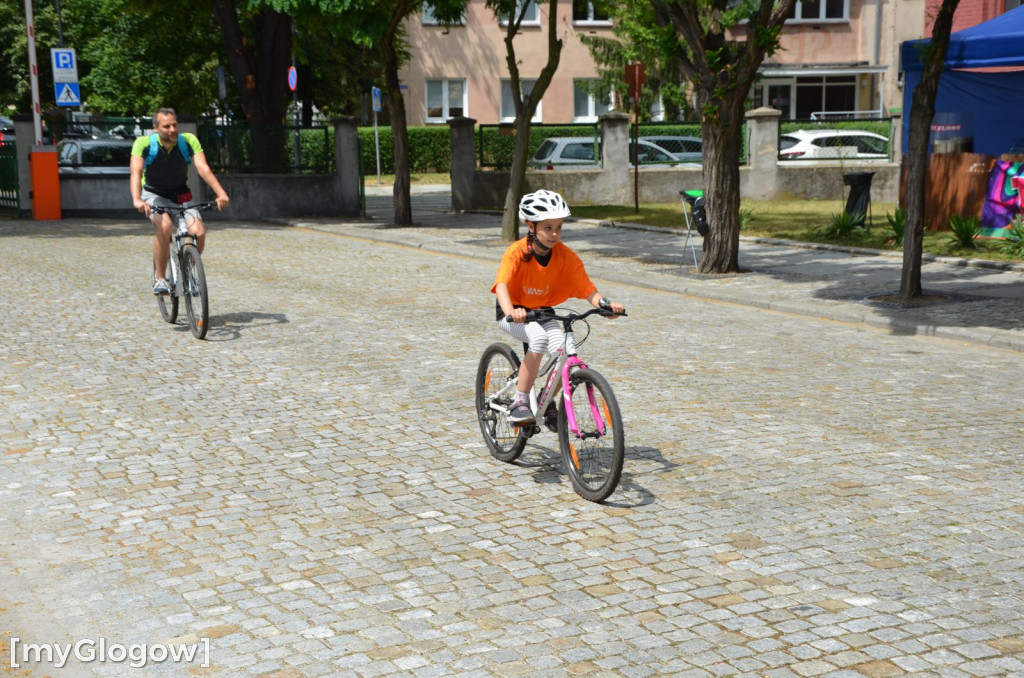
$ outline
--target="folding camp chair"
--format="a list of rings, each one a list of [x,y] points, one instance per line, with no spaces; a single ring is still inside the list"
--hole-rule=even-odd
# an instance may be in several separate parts
[[[696,253],[694,241],[692,234],[694,230],[699,230],[695,220],[694,207],[698,199],[703,198],[703,190],[697,190],[686,190],[680,191],[682,207],[687,229],[683,255],[679,265],[682,266],[685,260],[685,248],[689,245],[694,262],[695,267],[699,266]]]

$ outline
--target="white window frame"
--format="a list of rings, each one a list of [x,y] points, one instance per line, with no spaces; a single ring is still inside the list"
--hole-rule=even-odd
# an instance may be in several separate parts
[[[532,0],[516,0],[515,16],[518,16],[522,8],[524,1],[528,3],[527,11],[520,26],[540,26],[540,14],[538,4]],[[509,17],[503,17],[500,22],[503,27],[509,25]]]
[[[468,117],[468,95],[467,80],[463,78],[427,78],[425,82],[424,92],[425,114],[424,118],[426,123],[445,123],[452,117],[450,113],[453,103],[449,100],[451,84],[457,82],[462,83],[462,99],[461,104],[463,117]],[[443,113],[441,117],[430,116],[430,91],[431,83],[440,83],[441,88]],[[454,104],[458,108],[459,103]]]
[[[499,119],[500,122],[515,122],[514,103],[511,98],[512,94],[511,83],[511,79],[502,79],[500,84]],[[524,94],[530,94],[536,83],[536,79],[521,78],[520,84]],[[536,123],[542,123],[542,100],[538,104],[531,122]],[[506,104],[507,102],[512,112],[511,118],[506,115]]]
[[[827,0],[820,0],[820,14],[816,17],[807,17],[803,16],[803,3],[798,1],[794,6],[794,17],[786,20],[787,23],[834,23],[849,22],[850,10],[850,0],[843,0],[843,9],[841,17],[824,17],[828,5]]]
[[[588,1],[587,3],[588,9],[588,17],[585,19],[576,19],[575,14],[575,6],[573,9],[573,24],[583,26],[609,26],[613,23],[610,17],[606,18],[595,18],[595,11],[593,3]]]
[[[421,24],[427,26],[437,26],[441,23],[434,17],[433,9],[425,0],[422,5],[421,16]],[[461,25],[465,25],[465,10],[458,24]]]
[[[595,79],[577,78],[573,80],[573,123],[585,123],[596,122],[600,114],[596,112],[596,108],[597,102],[593,93],[583,91],[579,84],[581,82],[595,82]],[[588,103],[588,111],[586,115],[579,115],[576,109],[576,98],[577,92],[587,95]],[[613,93],[609,91],[609,98],[606,103],[607,111],[613,110],[613,104],[614,100]]]

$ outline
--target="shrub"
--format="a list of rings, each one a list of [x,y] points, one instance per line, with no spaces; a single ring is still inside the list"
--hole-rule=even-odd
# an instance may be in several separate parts
[[[886,217],[892,238],[892,243],[897,247],[901,247],[903,243],[905,231],[906,219],[906,212],[901,208],[897,208],[894,213],[887,213]]]
[[[1024,258],[1024,222],[1021,215],[1017,215],[1011,223],[1008,229],[1007,238],[1006,242],[1000,247],[1001,251],[1015,258]]]
[[[979,221],[977,217],[964,217],[960,215],[952,214],[949,220],[949,226],[952,234],[949,239],[951,243],[958,247],[969,249],[977,249],[977,241],[974,239],[977,234]]]
[[[857,237],[863,233],[862,225],[866,216],[863,212],[853,213],[843,211],[838,213],[833,213],[831,217],[831,222],[827,225],[817,229],[820,234],[826,237],[836,240],[848,240]]]
[[[739,229],[742,231],[751,222],[755,220],[752,209],[742,209],[742,207],[739,211]]]

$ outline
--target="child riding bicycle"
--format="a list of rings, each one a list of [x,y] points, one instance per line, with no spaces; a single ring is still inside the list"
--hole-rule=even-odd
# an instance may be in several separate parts
[[[528,346],[519,373],[516,396],[509,413],[509,422],[528,423],[535,420],[530,404],[529,395],[545,352],[558,353],[564,340],[564,333],[558,321],[525,322],[527,311],[556,306],[571,298],[585,299],[596,308],[607,308],[617,314],[625,313],[624,305],[604,299],[590,279],[579,256],[560,241],[563,222],[570,214],[569,207],[560,194],[546,190],[540,190],[522,197],[519,208],[519,217],[527,226],[528,232],[526,237],[510,245],[503,256],[491,292],[496,295],[497,317],[500,328]]]

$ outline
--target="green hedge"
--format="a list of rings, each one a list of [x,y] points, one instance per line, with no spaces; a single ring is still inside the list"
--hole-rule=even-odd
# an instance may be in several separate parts
[[[448,126],[408,127],[408,142],[410,157],[411,173],[445,173],[450,171],[450,143]],[[368,175],[376,174],[377,166],[374,127],[359,127],[358,133],[361,144],[364,171]],[[380,174],[394,174],[394,160],[392,132],[390,127],[377,127],[380,155]]]

